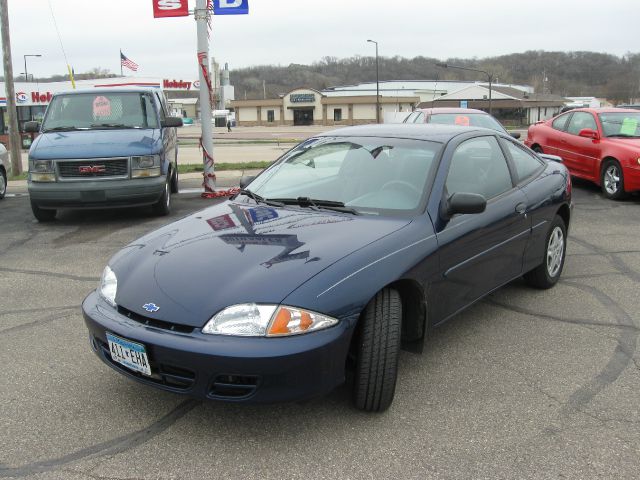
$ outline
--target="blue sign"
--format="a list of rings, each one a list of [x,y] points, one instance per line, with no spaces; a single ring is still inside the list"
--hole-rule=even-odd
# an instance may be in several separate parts
[[[261,206],[248,209],[252,222],[253,223],[259,223],[278,218],[279,215],[275,209]]]
[[[214,14],[219,15],[234,15],[249,14],[249,0],[213,0],[213,6]]]
[[[460,103],[460,108],[468,108],[468,101],[466,100],[461,100]]]

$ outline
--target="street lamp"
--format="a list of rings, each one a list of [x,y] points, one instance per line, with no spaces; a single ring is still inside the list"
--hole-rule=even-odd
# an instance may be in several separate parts
[[[25,74],[25,82],[28,82],[28,78],[27,61],[27,57],[42,57],[42,55],[40,54],[26,54],[28,55],[23,55],[24,59],[25,69],[24,76]]]
[[[370,39],[368,39],[367,42],[375,44],[376,56],[376,120],[379,125],[380,122],[380,109],[379,86],[379,67],[378,46],[378,42]]]
[[[435,63],[436,66],[443,68],[448,68],[464,70],[482,73],[486,75],[488,79],[489,85],[489,114],[492,115],[492,87],[493,75],[483,70],[466,67],[450,65],[445,63]]]

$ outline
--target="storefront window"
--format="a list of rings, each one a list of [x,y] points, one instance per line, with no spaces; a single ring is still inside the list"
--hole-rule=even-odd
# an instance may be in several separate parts
[[[268,110],[267,113],[267,120],[269,123],[273,123],[274,121],[274,110]]]
[[[342,109],[334,109],[334,121],[341,121],[342,119]]]

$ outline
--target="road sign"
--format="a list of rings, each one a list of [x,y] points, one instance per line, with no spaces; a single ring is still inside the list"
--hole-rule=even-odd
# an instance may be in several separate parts
[[[213,6],[214,14],[219,15],[232,15],[249,14],[249,0],[213,0]]]

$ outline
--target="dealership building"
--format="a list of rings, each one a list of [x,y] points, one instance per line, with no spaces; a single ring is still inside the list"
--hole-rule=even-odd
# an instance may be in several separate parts
[[[252,100],[236,100],[231,102],[239,126],[314,125],[355,125],[376,122],[376,107],[379,103],[381,120],[389,122],[396,121],[416,108],[443,107],[462,107],[489,110],[489,88],[486,83],[475,81],[427,81],[383,81],[379,83],[379,100],[376,95],[377,85],[373,82],[327,88],[321,91],[310,88],[297,88],[276,98]],[[532,87],[525,85],[496,84],[491,87],[491,108],[494,115],[505,124],[528,124],[553,117],[564,105],[565,99],[557,95],[535,94]]]

